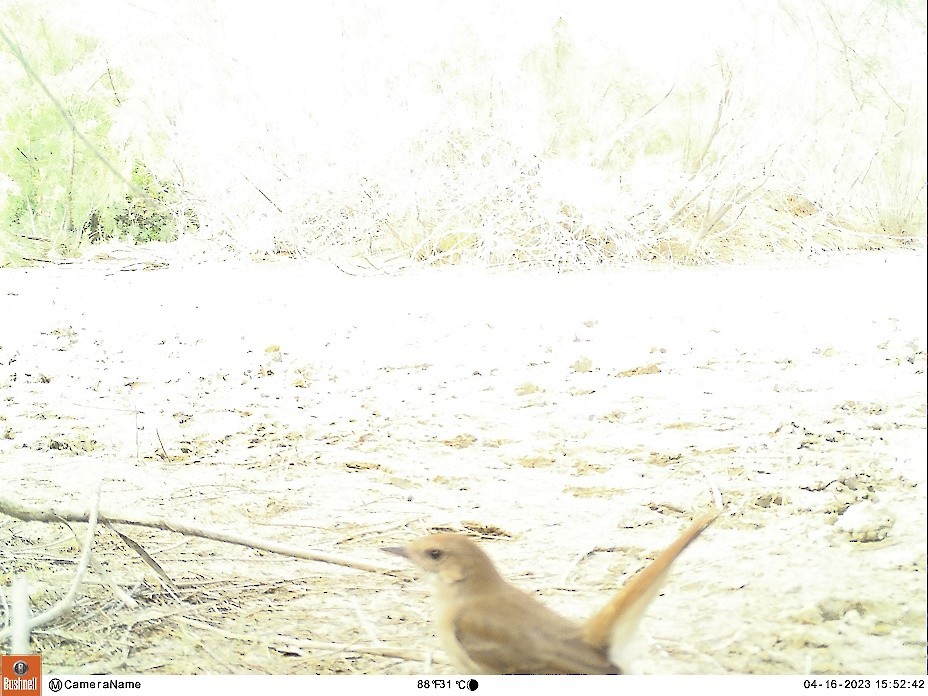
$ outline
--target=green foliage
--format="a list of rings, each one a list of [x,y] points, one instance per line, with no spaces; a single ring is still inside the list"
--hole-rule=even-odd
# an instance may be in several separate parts
[[[550,152],[559,156],[574,155],[577,145],[590,139],[590,119],[591,113],[590,94],[582,77],[588,66],[584,64],[582,57],[577,55],[567,22],[563,19],[558,19],[552,28],[549,40],[527,56],[525,62],[527,70],[537,74],[553,126],[549,148]]]
[[[4,175],[0,192],[0,266],[54,254],[75,255],[83,243],[125,237],[140,241],[173,237],[174,225],[161,200],[174,192],[139,165],[134,165],[131,155],[114,144],[110,136],[121,93],[127,89],[127,80],[99,57],[95,41],[35,15],[41,10],[29,5],[19,6],[15,21],[5,18],[4,27],[13,61],[0,88],[5,97],[0,108],[0,170]]]
[[[525,56],[523,64],[526,73],[535,76],[547,105],[550,137],[546,154],[556,157],[588,159],[593,166],[609,171],[621,172],[644,156],[658,156],[678,151],[685,141],[686,101],[704,101],[705,86],[698,84],[675,89],[666,111],[677,115],[671,121],[655,123],[655,117],[646,120],[642,117],[667,99],[666,86],[650,83],[619,51],[595,59],[583,50],[582,41],[575,38],[567,21],[562,18],[555,21],[547,38]]]
[[[156,177],[141,164],[137,164],[132,173],[132,191],[125,198],[124,207],[115,217],[113,222],[115,227],[101,225],[101,229],[118,229],[126,236],[138,243],[153,241],[172,241],[176,238],[177,228],[174,218],[167,205],[176,201],[179,197],[176,186],[171,182]]]

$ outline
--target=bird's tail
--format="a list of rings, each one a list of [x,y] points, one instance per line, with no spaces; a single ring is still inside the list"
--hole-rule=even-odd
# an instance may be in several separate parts
[[[668,573],[669,568],[684,549],[717,517],[713,513],[697,519],[690,528],[660,554],[654,561],[626,583],[611,601],[585,623],[583,636],[586,642],[593,646],[610,652],[630,643],[639,622],[647,607],[656,596]]]

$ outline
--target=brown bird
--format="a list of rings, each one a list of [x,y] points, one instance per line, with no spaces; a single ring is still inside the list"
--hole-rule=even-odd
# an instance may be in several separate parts
[[[609,603],[582,625],[551,611],[530,595],[505,581],[486,553],[467,537],[456,534],[434,534],[414,541],[404,547],[384,548],[389,552],[406,558],[428,574],[434,586],[438,617],[438,635],[442,646],[463,674],[622,674],[622,669],[609,655],[621,654],[621,647],[627,644],[647,606],[656,596],[670,566],[677,557],[716,517],[709,515],[700,518],[648,566],[625,585]]]

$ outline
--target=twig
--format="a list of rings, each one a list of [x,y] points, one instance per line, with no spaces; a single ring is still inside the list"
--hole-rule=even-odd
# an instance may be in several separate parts
[[[600,550],[598,547],[594,546],[584,551],[577,553],[573,559],[568,565],[561,577],[560,584],[566,584],[569,577],[574,570],[579,564],[580,562],[588,556]]]
[[[712,493],[713,501],[717,512],[722,513],[724,509],[720,491],[714,479],[707,471],[703,470],[703,475],[706,479]]]
[[[172,460],[167,453],[162,441],[160,437],[160,433],[156,427],[155,432],[156,436],[163,455],[164,461],[168,462]]]
[[[11,654],[30,654],[30,631],[29,626],[31,614],[29,602],[28,579],[23,576],[16,576],[13,580],[11,597],[12,609],[10,629],[11,634],[10,649]]]
[[[351,596],[349,600],[354,609],[360,625],[364,630],[369,640],[375,644],[382,644],[382,642],[377,636],[376,630],[363,612],[355,597]]]
[[[139,517],[135,518],[120,517],[105,514],[98,516],[101,522],[112,524],[122,524],[160,529],[185,535],[233,544],[287,556],[343,566],[365,571],[386,574],[391,574],[395,572],[393,568],[367,561],[313,551],[309,551],[251,536],[239,535],[220,529],[161,519]],[[55,507],[40,510],[23,505],[0,496],[0,513],[25,521],[56,523],[63,521],[85,522],[89,515],[85,512]],[[95,524],[97,512],[95,508],[92,512]]]
[[[147,552],[140,544],[118,530],[108,523],[107,527],[118,536],[122,541],[139,555],[142,559],[161,579],[172,593],[177,596],[177,588],[172,580],[158,563]]]
[[[138,609],[138,604],[126,591],[121,588],[111,575],[95,558],[91,558],[91,567],[103,580],[110,588],[113,593],[124,605],[130,609]]]
[[[71,608],[76,597],[78,589],[82,581],[90,562],[92,546],[98,520],[98,513],[100,497],[100,487],[98,486],[95,500],[88,517],[88,528],[83,550],[74,580],[69,591],[60,602],[48,610],[29,620],[28,625],[30,630],[51,622],[65,613]],[[0,630],[0,640],[4,640],[12,634],[12,628]],[[0,510],[6,501],[0,497]],[[79,521],[84,521],[82,517]]]

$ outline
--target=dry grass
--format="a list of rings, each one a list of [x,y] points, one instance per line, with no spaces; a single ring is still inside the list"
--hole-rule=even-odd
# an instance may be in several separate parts
[[[118,66],[133,84],[119,99],[113,136],[129,157],[139,157],[158,175],[182,188],[213,254],[310,256],[377,268],[455,263],[511,267],[585,268],[607,261],[740,262],[761,257],[920,245],[925,241],[926,188],[924,5],[852,3],[693,6],[687,3],[635,8],[533,3],[531,9],[510,3],[429,6],[370,2],[278,6],[273,13],[229,3],[67,4],[48,1],[50,24],[84,29],[101,43],[80,76]]]

